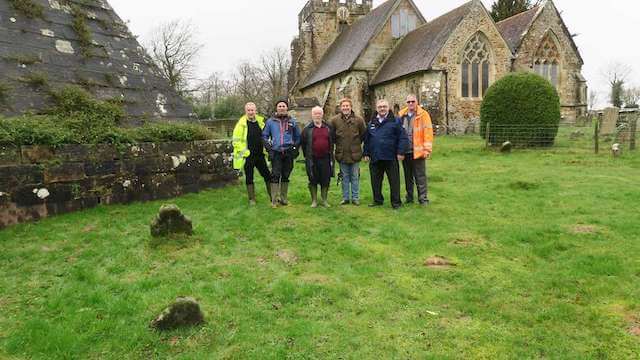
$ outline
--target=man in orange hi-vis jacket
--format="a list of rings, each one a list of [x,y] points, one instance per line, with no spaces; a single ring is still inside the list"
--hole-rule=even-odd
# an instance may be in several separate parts
[[[433,149],[433,142],[434,138],[432,121],[429,113],[420,106],[415,95],[409,95],[407,98],[407,107],[401,110],[398,115],[398,120],[405,130],[408,136],[410,144],[407,149],[403,163],[406,189],[406,203],[414,203],[414,183],[418,191],[418,200],[421,205],[425,206],[429,204],[427,182],[426,160],[430,159]]]

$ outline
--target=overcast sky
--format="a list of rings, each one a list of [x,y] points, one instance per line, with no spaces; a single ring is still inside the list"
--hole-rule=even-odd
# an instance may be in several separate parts
[[[128,21],[131,31],[144,42],[158,24],[175,19],[189,19],[198,27],[198,40],[205,46],[198,61],[198,76],[204,78],[216,71],[228,73],[242,60],[248,59],[274,47],[288,47],[292,39],[297,33],[297,15],[307,0],[281,0],[271,1],[249,0],[180,0],[110,0],[111,4],[123,20]],[[636,0],[587,1],[582,0],[555,0],[570,31],[577,34],[576,40],[585,61],[583,72],[589,83],[590,88],[598,91],[601,104],[607,100],[607,85],[601,73],[611,62],[618,61],[632,66],[633,70],[629,85],[640,86],[640,48],[637,43],[637,27],[640,22],[640,3]],[[414,0],[426,18],[430,20],[462,4],[466,0]],[[492,0],[482,0],[489,9]],[[384,1],[374,0],[375,7]]]

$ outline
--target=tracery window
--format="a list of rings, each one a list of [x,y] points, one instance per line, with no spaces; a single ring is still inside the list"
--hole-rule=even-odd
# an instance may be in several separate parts
[[[461,96],[464,98],[482,98],[489,87],[491,66],[491,55],[490,46],[487,39],[482,33],[478,32],[471,38],[465,47],[462,58],[461,67]]]
[[[553,86],[557,88],[559,84],[559,77],[560,55],[556,43],[551,35],[552,34],[547,34],[543,39],[534,57],[533,70],[538,74],[551,82]]]

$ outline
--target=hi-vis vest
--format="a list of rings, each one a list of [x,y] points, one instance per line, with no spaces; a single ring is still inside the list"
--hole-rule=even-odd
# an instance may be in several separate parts
[[[413,151],[414,159],[421,159],[425,158],[432,153],[434,137],[432,120],[428,112],[421,107],[418,107],[416,116],[413,122]],[[401,118],[408,114],[408,107],[399,112],[398,116]]]
[[[241,117],[235,127],[233,133],[233,144],[234,152],[233,157],[234,169],[241,170],[244,168],[245,161],[250,155],[250,151],[248,148],[247,138],[248,134],[248,119],[246,115]],[[259,115],[256,115],[256,120],[261,130],[263,130],[265,126],[265,118]]]

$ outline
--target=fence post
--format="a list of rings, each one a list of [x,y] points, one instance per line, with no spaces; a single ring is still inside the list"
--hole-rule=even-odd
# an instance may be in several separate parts
[[[486,128],[485,131],[485,148],[488,149],[490,145],[490,122],[487,122]]]
[[[638,116],[637,116],[631,121],[630,132],[630,140],[629,149],[632,151],[636,149],[636,138],[637,130]]]
[[[595,117],[594,135],[595,153],[596,155],[599,154],[599,119]]]

